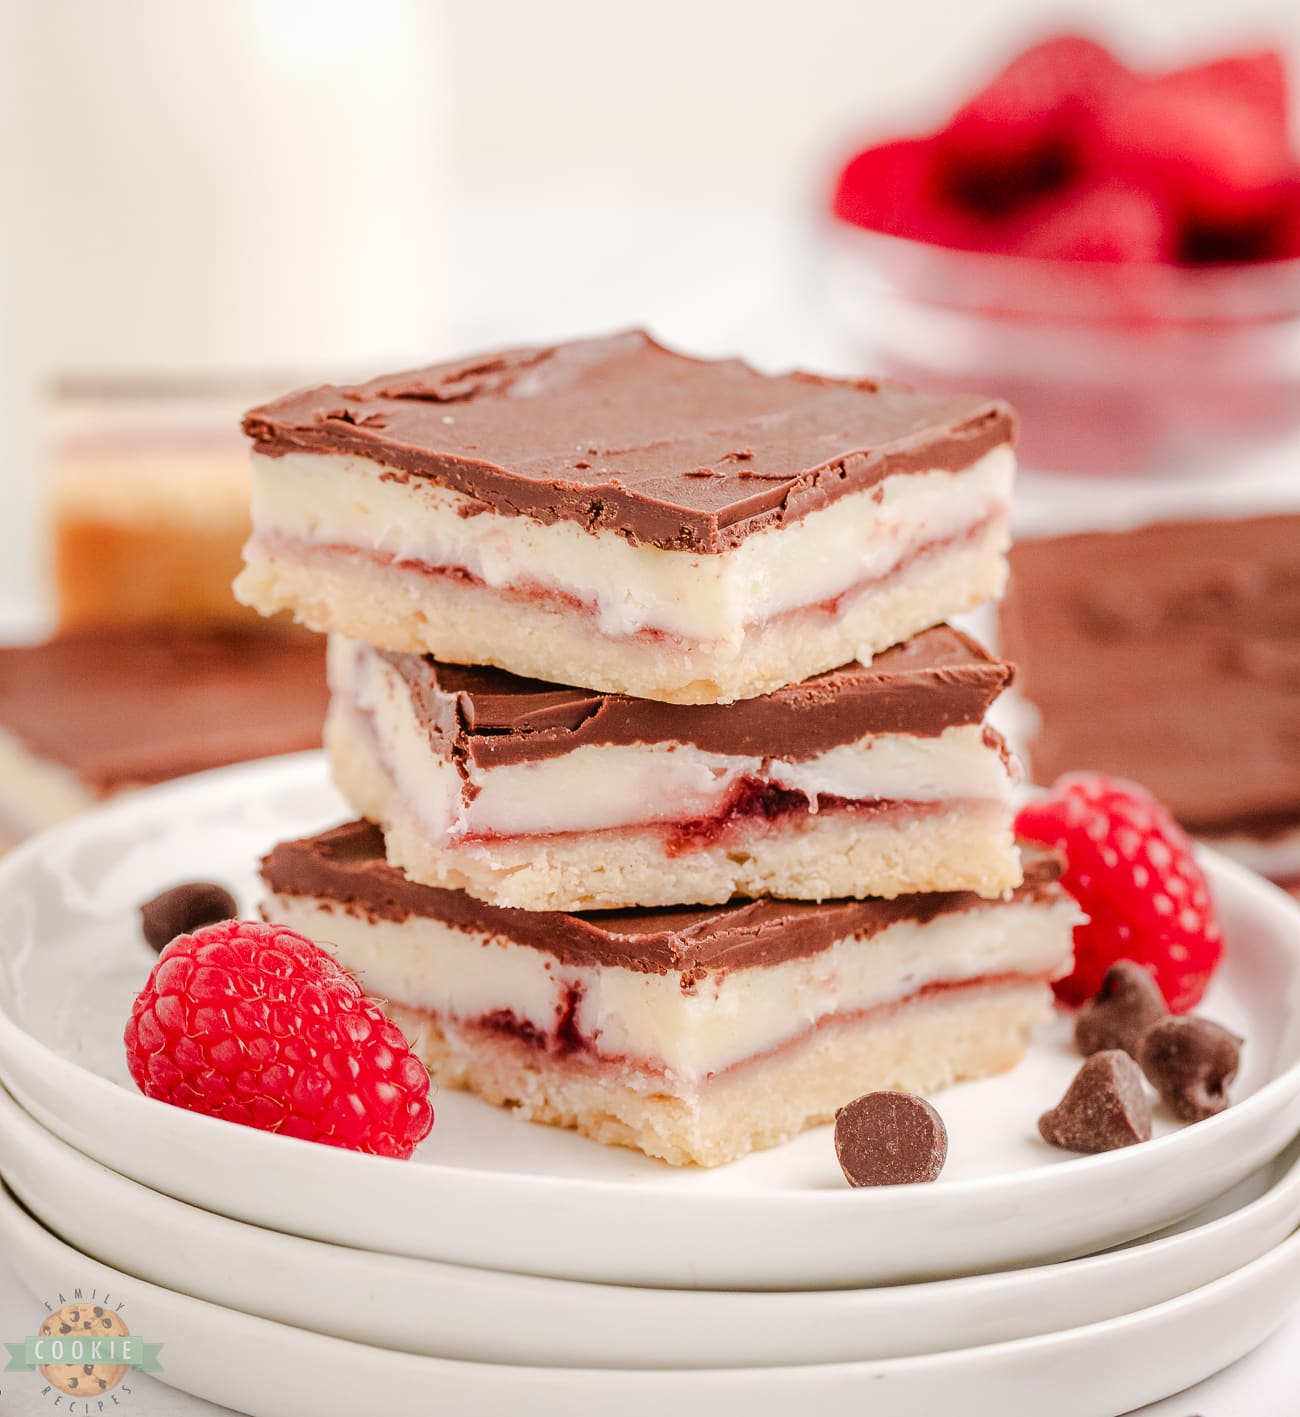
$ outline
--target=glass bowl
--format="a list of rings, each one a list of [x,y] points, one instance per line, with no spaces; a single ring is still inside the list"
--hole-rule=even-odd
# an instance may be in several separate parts
[[[1180,472],[1256,456],[1300,427],[1300,260],[1205,268],[1054,261],[947,248],[828,222],[825,286],[832,313],[861,356],[862,368],[939,390],[967,390],[1005,397],[1022,415],[1021,458],[1029,467],[1080,472]]]

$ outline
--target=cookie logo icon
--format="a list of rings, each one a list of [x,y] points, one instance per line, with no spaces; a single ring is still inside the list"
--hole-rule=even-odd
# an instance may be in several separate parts
[[[128,1338],[130,1331],[120,1314],[98,1304],[70,1303],[63,1306],[46,1318],[40,1329],[40,1337],[68,1339],[62,1350],[69,1356],[89,1358],[114,1349],[117,1345],[96,1345],[93,1339]],[[120,1385],[128,1370],[126,1363],[80,1362],[39,1364],[39,1372],[52,1386],[68,1396],[86,1398],[101,1396]],[[73,1343],[73,1339],[93,1340],[82,1344]]]
[[[159,1355],[163,1345],[134,1336],[122,1313],[124,1305],[116,1296],[100,1289],[78,1287],[47,1302],[37,1332],[3,1345],[10,1357],[2,1372],[31,1374],[40,1387],[39,1398],[76,1417],[88,1417],[120,1407],[134,1390],[127,1377],[133,1372],[158,1373],[163,1370]],[[9,1398],[8,1385],[0,1378],[0,1400]]]

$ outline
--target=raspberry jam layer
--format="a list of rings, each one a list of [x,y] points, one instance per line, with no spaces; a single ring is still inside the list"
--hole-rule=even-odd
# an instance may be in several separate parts
[[[647,624],[614,627],[612,606],[569,589],[523,574],[515,574],[506,581],[488,580],[463,565],[433,563],[412,555],[402,555],[341,541],[311,541],[271,529],[257,531],[253,544],[273,561],[286,556],[297,560],[342,559],[362,561],[397,574],[452,583],[514,603],[541,607],[590,621],[604,638],[656,644],[661,642],[687,649],[704,641],[666,627]],[[918,564],[978,542],[1008,517],[1007,505],[999,501],[957,532],[918,541],[880,573],[856,579],[819,599],[791,604],[746,624],[747,629],[804,615],[834,622],[852,600],[869,591],[886,587]]]
[[[873,814],[902,810],[918,814],[927,810],[948,810],[950,803],[904,803],[881,800],[861,800],[818,794],[813,807],[806,793],[791,790],[755,778],[746,778],[737,784],[728,800],[716,813],[675,824],[669,828],[665,848],[667,855],[679,856],[717,841],[744,822],[776,823],[792,816],[802,816],[814,812],[850,811]]]
[[[605,835],[661,829],[665,834],[665,853],[674,858],[711,845],[745,825],[774,825],[796,817],[836,813],[875,816],[900,813],[912,817],[953,810],[964,804],[951,798],[935,802],[915,802],[877,799],[863,800],[824,795],[816,796],[814,811],[806,794],[757,779],[744,779],[716,813],[668,823],[652,820],[600,829],[590,834]],[[573,834],[566,832],[505,833],[488,831],[462,834],[456,838],[456,844],[487,845],[504,841],[542,841]]]
[[[598,1034],[588,1034],[577,1024],[584,992],[581,984],[568,986],[562,995],[553,1027],[546,1028],[503,1007],[476,1017],[451,1016],[393,999],[405,1010],[427,1016],[438,1023],[453,1022],[462,1029],[511,1040],[550,1060],[587,1070],[628,1069],[652,1077],[667,1078],[673,1070],[660,1059],[607,1048]],[[825,1013],[806,1027],[708,1073],[696,1081],[729,1075],[747,1066],[779,1056],[802,1045],[825,1030],[866,1026],[914,1005],[934,999],[1015,987],[1049,986],[1050,976],[1006,971],[965,979],[939,980],[926,983],[908,995],[865,1008]]]

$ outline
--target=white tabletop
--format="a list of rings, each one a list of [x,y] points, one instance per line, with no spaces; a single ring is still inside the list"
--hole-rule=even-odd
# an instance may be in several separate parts
[[[1141,1417],[1292,1417],[1300,1368],[1300,1308],[1281,1331],[1259,1349],[1222,1374],[1174,1398],[1140,1409]],[[129,1410],[133,1417],[229,1417],[229,1410],[182,1394],[142,1374],[134,1375]],[[0,1353],[4,1341],[14,1341],[28,1332],[39,1305],[0,1258]],[[34,1377],[26,1374],[0,1374],[0,1413],[7,1417],[42,1417],[51,1411],[49,1400],[41,1397]],[[976,1403],[970,1407],[971,1417],[984,1417]],[[1044,1413],[1050,1412],[1050,1394],[1044,1394]],[[166,1362],[165,1345],[160,1361]]]

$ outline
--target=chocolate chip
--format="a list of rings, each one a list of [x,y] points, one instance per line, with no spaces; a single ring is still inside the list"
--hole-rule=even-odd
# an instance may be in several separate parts
[[[212,882],[188,882],[165,891],[141,906],[142,929],[145,940],[153,950],[160,952],[177,936],[219,921],[234,918],[238,911],[237,902],[227,889]]]
[[[854,1187],[893,1185],[936,1181],[945,1163],[948,1143],[945,1125],[936,1110],[925,1099],[905,1093],[882,1091],[863,1095],[836,1111],[834,1138],[837,1158],[847,1180]]]
[[[1169,1017],[1152,1026],[1144,1035],[1138,1057],[1143,1071],[1165,1104],[1181,1121],[1196,1122],[1216,1114],[1228,1106],[1227,1088],[1237,1074],[1242,1040],[1230,1031],[1208,1020],[1195,1017]]]
[[[1131,961],[1118,961],[1107,971],[1100,990],[1093,1000],[1083,1007],[1076,1022],[1075,1043],[1079,1052],[1085,1056],[1109,1049],[1121,1049],[1136,1060],[1142,1036],[1151,1025],[1167,1015],[1168,1009],[1160,989],[1149,972]]]
[[[1076,1074],[1060,1103],[1040,1117],[1038,1125],[1043,1139],[1053,1146],[1080,1153],[1101,1153],[1150,1139],[1152,1118],[1151,1104],[1143,1087],[1141,1069],[1127,1053],[1117,1048],[1091,1054]]]

